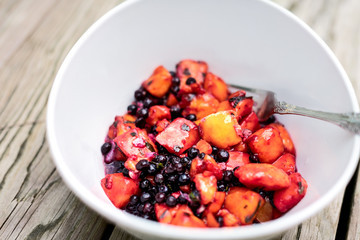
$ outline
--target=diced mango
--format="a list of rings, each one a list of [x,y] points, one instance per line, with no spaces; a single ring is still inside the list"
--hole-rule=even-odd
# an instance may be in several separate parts
[[[201,204],[205,205],[210,203],[214,200],[216,191],[217,191],[217,181],[215,177],[211,172],[207,171],[205,171],[205,172],[197,174],[195,176],[194,180],[196,188],[200,193],[201,199]]]
[[[222,112],[213,113],[202,119],[199,125],[200,129],[200,133],[203,139],[211,144],[216,146],[220,148],[226,148],[237,144],[243,139],[240,137],[241,129],[232,111],[220,111]]]
[[[231,213],[226,209],[220,209],[217,215],[223,218],[224,227],[231,227],[238,226],[239,224],[239,220],[235,215]]]
[[[154,71],[152,75],[146,80],[142,83],[142,86],[152,95],[159,98],[163,97],[168,91],[170,89],[172,81],[172,77],[168,70],[163,67],[164,66],[158,66]]]
[[[139,191],[139,183],[136,181],[130,178],[126,177],[121,173],[112,173],[114,174],[109,174],[105,176],[106,177],[101,180],[101,185],[105,193],[110,200],[117,208],[124,208],[129,201],[132,195],[136,195]]]
[[[190,114],[195,114],[198,120],[209,115],[210,114],[215,112],[219,104],[218,100],[210,94],[208,93],[203,93],[205,94],[198,95],[194,98],[192,100],[189,105],[185,108],[182,114],[186,116]]]
[[[225,82],[219,77],[212,73],[208,72],[206,75],[204,82],[204,88],[209,92],[216,98],[220,101],[222,101],[226,100],[229,94],[229,91],[227,86]]]
[[[259,210],[262,206],[264,204],[264,200],[261,195],[249,189],[241,187],[231,187],[225,199],[224,207],[237,217],[242,225],[247,225],[253,223],[254,220]]]

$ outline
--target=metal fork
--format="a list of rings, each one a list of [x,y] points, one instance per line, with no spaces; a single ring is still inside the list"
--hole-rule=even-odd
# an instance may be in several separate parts
[[[233,89],[240,90],[244,90],[252,96],[255,103],[254,106],[254,110],[258,117],[260,121],[266,121],[271,115],[276,114],[292,114],[310,117],[322,120],[333,123],[353,133],[360,134],[360,113],[349,112],[347,113],[333,113],[313,110],[287,103],[286,102],[277,100],[276,96],[274,92],[260,89],[256,89],[232,84],[228,85]]]

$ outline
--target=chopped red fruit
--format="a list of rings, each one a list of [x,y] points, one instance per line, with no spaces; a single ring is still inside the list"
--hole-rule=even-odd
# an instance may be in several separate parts
[[[178,118],[171,122],[170,124],[166,129],[156,136],[156,141],[161,145],[165,147],[169,152],[177,155],[181,154],[193,145],[197,143],[200,139],[197,126],[192,122],[184,118]]]

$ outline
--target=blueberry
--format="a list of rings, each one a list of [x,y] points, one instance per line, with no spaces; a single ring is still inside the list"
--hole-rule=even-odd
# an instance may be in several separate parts
[[[176,72],[174,71],[169,71],[169,72],[173,78],[176,77]]]
[[[171,195],[166,198],[166,203],[169,207],[173,207],[176,206],[177,202],[176,198],[173,196]]]
[[[230,170],[225,170],[223,174],[223,180],[226,182],[231,182],[233,179],[234,175],[232,171]]]
[[[180,159],[182,160],[179,162],[183,164],[183,166],[186,166],[190,164],[191,162],[190,158],[188,157],[184,157]]]
[[[259,161],[258,156],[254,154],[250,154],[249,160],[254,163],[259,163]]]
[[[148,169],[150,164],[148,160],[144,159],[140,160],[136,165],[137,166],[135,166],[137,170],[141,171],[146,170]]]
[[[137,110],[137,106],[134,104],[132,104],[128,106],[127,109],[128,113],[131,115],[136,115]]]
[[[199,154],[199,150],[197,148],[193,147],[192,147],[188,149],[188,156],[190,159],[194,159]]]
[[[170,89],[171,92],[175,95],[177,95],[178,91],[179,93],[180,87],[177,85],[172,85]]]
[[[176,174],[172,175],[171,175],[167,178],[168,179],[166,180],[172,184],[176,183],[178,179],[178,175]]]
[[[143,212],[144,208],[145,205],[143,204],[139,204],[137,208],[137,209],[139,212]]]
[[[172,156],[171,159],[171,163],[175,165],[175,164],[180,163],[181,159],[180,157],[176,156]]]
[[[139,197],[137,195],[133,195],[130,197],[129,204],[134,205],[138,203],[139,199]]]
[[[174,76],[172,79],[172,84],[178,86],[180,83],[180,79],[178,77]]]
[[[164,182],[164,178],[163,174],[159,173],[157,175],[156,173],[154,180],[156,184],[162,184]]]
[[[223,149],[219,150],[219,151],[216,156],[216,160],[219,162],[225,162],[229,159],[229,155],[228,151],[227,151]]]
[[[111,143],[107,142],[105,142],[101,147],[101,152],[104,156],[105,155],[110,152],[110,151],[112,147]]]
[[[194,114],[190,114],[186,116],[186,119],[192,121],[196,121],[197,119],[196,115]]]
[[[137,116],[140,117],[147,118],[149,113],[149,112],[147,108],[143,108],[141,109],[137,112]]]
[[[143,101],[143,106],[144,108],[148,108],[152,106],[153,104],[154,106],[154,101],[153,100],[149,98],[145,98]]]
[[[125,177],[129,177],[129,170],[127,168],[123,168],[122,172]]]
[[[167,159],[168,158],[164,155],[161,154],[157,156],[156,159],[159,163],[164,163],[162,164],[166,163]]]
[[[147,192],[143,192],[140,197],[141,204],[142,203],[149,201],[151,198],[151,194]]]
[[[146,179],[142,180],[140,183],[140,187],[139,185],[140,189],[145,190],[147,190],[151,185],[150,181]]]
[[[189,174],[185,173],[183,175],[182,173],[179,177],[178,182],[179,180],[179,185],[185,185],[189,183],[190,182],[190,178]]]
[[[169,191],[168,187],[165,185],[160,185],[158,188],[158,192],[163,193],[168,193]]]
[[[148,202],[144,204],[143,213],[151,213],[154,209],[153,205],[150,203]]]
[[[204,159],[205,155],[205,153],[201,153],[197,156],[201,159]]]
[[[218,191],[226,192],[227,191],[227,187],[225,183],[222,181],[218,181],[217,183],[217,187]]]
[[[189,77],[186,81],[186,85],[190,85],[194,83],[196,83],[196,79],[192,77]]]
[[[143,100],[144,99],[146,95],[146,91],[141,89],[139,89],[135,91],[134,95],[135,99],[139,101],[139,100]]]
[[[181,108],[178,106],[177,105],[173,105],[172,107],[171,105],[170,112],[173,119],[174,119],[181,116]]]
[[[221,228],[224,224],[224,220],[223,217],[219,216],[218,217],[217,215],[216,220],[219,224]]]
[[[136,127],[140,128],[144,128],[146,123],[146,119],[142,117],[138,117],[135,121],[135,123]]]
[[[165,193],[160,192],[156,194],[155,197],[155,201],[159,203],[161,203],[165,201],[166,195]]]
[[[181,195],[177,198],[177,202],[181,204],[186,204],[187,203],[187,199],[185,198]]]
[[[167,174],[171,174],[175,172],[175,168],[173,164],[167,164],[165,167],[164,172]]]
[[[152,175],[156,173],[157,172],[157,168],[155,164],[154,163],[150,163],[149,166],[148,170],[147,170],[150,175]]]
[[[175,164],[174,166],[176,171],[180,173],[184,171],[184,168],[183,164],[179,162],[180,163]]]
[[[216,155],[217,154],[219,150],[216,146],[212,146],[212,154]]]

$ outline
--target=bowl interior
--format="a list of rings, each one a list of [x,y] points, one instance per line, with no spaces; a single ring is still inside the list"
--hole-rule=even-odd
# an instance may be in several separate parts
[[[179,1],[154,0],[150,1],[127,1],[111,11],[92,26],[72,49],[60,70],[53,87],[49,101],[48,118],[48,138],[56,165],[65,182],[84,202],[104,216],[140,236],[151,235],[176,238],[178,228],[145,221],[116,210],[107,199],[100,186],[100,179],[104,177],[104,170],[100,148],[114,116],[124,114],[128,105],[133,99],[133,93],[158,65],[163,65],[171,71],[177,62],[186,58],[207,61],[209,69],[229,83],[236,83],[275,91],[280,99],[302,106],[326,111],[341,112],[358,110],[356,99],[345,73],[328,48],[303,24],[287,12],[267,2],[230,0],[220,2],[215,0]],[[320,210],[345,186],[354,170],[358,159],[359,138],[329,123],[297,116],[278,116],[279,120],[284,123],[294,140],[297,150],[297,168],[309,184],[308,194],[297,206],[280,219],[259,226],[231,229],[185,230],[179,238],[194,238],[215,239],[221,237],[231,239],[267,236],[278,233],[296,224]],[[140,222],[143,228],[137,228]]]

